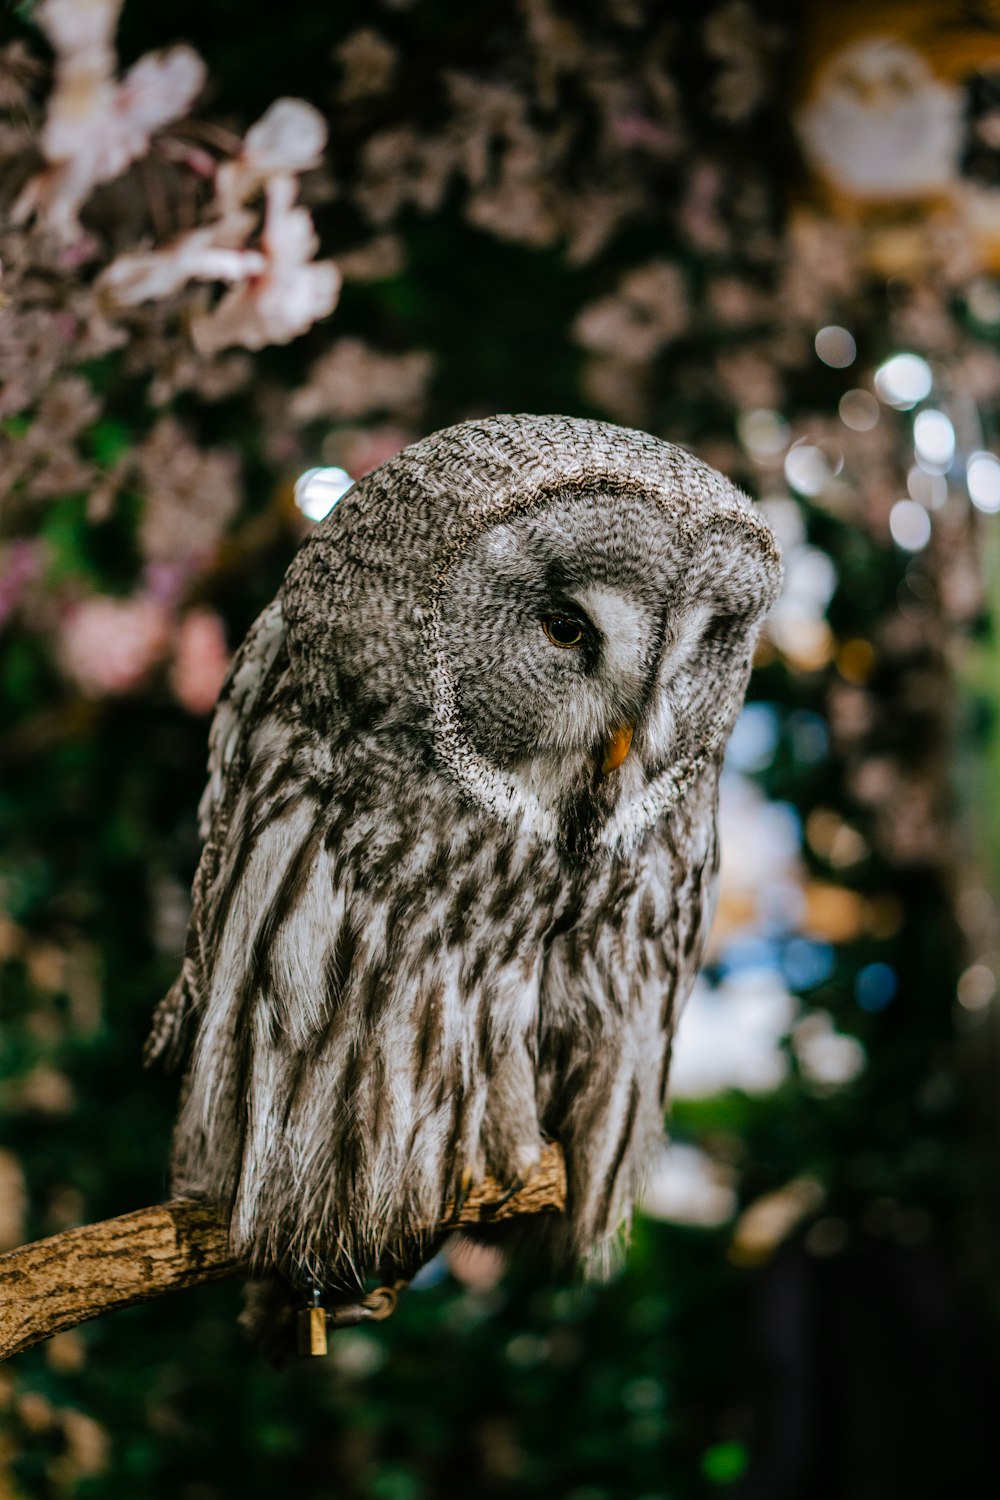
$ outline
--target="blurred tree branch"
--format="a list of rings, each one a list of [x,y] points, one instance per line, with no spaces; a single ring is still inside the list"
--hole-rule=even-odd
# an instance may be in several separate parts
[[[4,1359],[62,1331],[110,1311],[154,1299],[171,1292],[246,1272],[246,1268],[232,1256],[226,1222],[216,1210],[201,1202],[177,1199],[95,1224],[72,1229],[0,1255],[0,1359]],[[514,1195],[494,1180],[486,1177],[440,1226],[443,1233],[462,1226],[496,1222],[523,1215],[560,1212],[566,1203],[565,1165],[559,1146],[545,1146],[539,1166]],[[388,1312],[374,1293],[369,1315],[376,1319]]]

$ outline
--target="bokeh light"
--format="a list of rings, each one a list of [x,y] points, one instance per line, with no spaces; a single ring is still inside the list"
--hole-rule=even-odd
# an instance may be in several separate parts
[[[821,494],[834,476],[835,470],[825,452],[819,447],[805,443],[797,443],[789,450],[784,462],[785,477],[791,486],[805,496],[814,497]]]
[[[840,399],[838,409],[841,419],[845,425],[857,432],[864,432],[872,430],[878,424],[880,411],[878,402],[870,392],[858,388],[854,388],[844,393]]]
[[[295,504],[311,520],[319,522],[331,511],[342,497],[352,486],[354,481],[344,469],[337,467],[317,467],[305,471],[295,483]]]
[[[855,361],[857,354],[856,340],[848,330],[838,325],[830,325],[820,329],[815,336],[814,345],[816,353],[820,360],[830,367],[839,369],[848,367]]]
[[[757,409],[741,413],[737,420],[737,431],[741,442],[752,457],[759,460],[766,460],[777,456],[786,449],[789,439],[789,427],[785,418],[778,412],[764,409]]]
[[[894,504],[890,512],[889,521],[890,532],[896,544],[907,551],[916,552],[925,548],[930,540],[932,530],[930,517],[925,509],[913,500],[901,499]]]
[[[919,412],[914,421],[914,444],[919,463],[933,473],[943,474],[951,465],[955,454],[956,438],[954,426],[951,420],[945,413],[935,409],[927,409]]]
[[[987,513],[995,513],[1000,510],[1000,461],[992,453],[981,451],[972,453],[967,463],[966,474],[969,495],[974,505],[981,511]]]
[[[907,490],[912,499],[928,509],[935,510],[942,508],[948,498],[948,484],[944,475],[932,473],[915,463],[909,470],[907,476]]]
[[[981,1011],[987,1008],[997,993],[997,981],[992,969],[984,963],[977,963],[964,970],[957,983],[957,998],[960,1005],[966,1010],[974,1012]]]
[[[988,328],[993,328],[1000,324],[1000,287],[995,280],[983,278],[973,282],[968,289],[966,295],[966,304],[972,317],[978,322]]]
[[[738,718],[726,751],[726,765],[734,770],[747,773],[763,770],[771,763],[779,740],[780,730],[778,715],[774,706],[764,702],[756,702],[745,706]]]
[[[857,1005],[864,1011],[877,1012],[886,1008],[895,998],[898,988],[898,978],[894,969],[886,963],[877,962],[864,966],[858,973],[855,980],[855,997]]]
[[[641,1200],[642,1212],[649,1217],[680,1223],[711,1227],[727,1222],[734,1216],[738,1201],[735,1189],[735,1174],[693,1144],[673,1142],[663,1146],[649,1173]]]
[[[874,377],[876,390],[885,403],[902,410],[911,408],[930,394],[933,384],[933,376],[929,364],[920,356],[910,353],[901,353],[891,357],[878,368]]]
[[[792,1037],[792,1047],[800,1068],[808,1080],[827,1089],[843,1087],[854,1081],[865,1070],[866,1054],[862,1043],[855,1037],[837,1031],[831,1015],[823,1010],[814,1010],[795,1026]]]

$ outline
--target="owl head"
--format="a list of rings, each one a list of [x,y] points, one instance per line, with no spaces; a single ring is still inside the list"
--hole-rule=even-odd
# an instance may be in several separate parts
[[[664,814],[706,763],[718,760],[743,698],[758,626],[781,582],[778,549],[768,526],[733,485],[682,449],[629,428],[565,417],[504,416],[458,425],[413,445],[361,481],[311,535],[289,571],[282,594],[291,656],[313,715],[350,713],[364,730],[433,759],[462,792],[496,816],[545,838],[592,850],[632,840]]]

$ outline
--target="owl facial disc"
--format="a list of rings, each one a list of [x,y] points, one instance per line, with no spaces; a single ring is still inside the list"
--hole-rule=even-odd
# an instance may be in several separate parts
[[[542,844],[573,845],[615,850],[634,845],[673,807],[723,747],[743,697],[756,631],[781,579],[778,552],[767,525],[735,487],[684,450],[645,434],[606,424],[562,417],[503,416],[459,425],[415,444],[359,483],[311,535],[287,578],[283,597],[292,654],[310,709],[319,722],[346,702],[373,728],[410,735],[412,751],[432,761],[463,797]]]

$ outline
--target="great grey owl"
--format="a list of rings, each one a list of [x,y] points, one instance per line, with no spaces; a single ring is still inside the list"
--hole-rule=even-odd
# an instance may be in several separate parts
[[[620,426],[561,417],[505,416],[463,423],[414,444],[359,482],[308,538],[235,658],[213,722],[200,863],[183,973],[158,1010],[149,1053],[188,1059],[173,1155],[174,1191],[210,1197],[230,1215],[233,1248],[256,1269],[346,1290],[373,1273],[408,1275],[431,1251],[445,1205],[485,1172],[512,1186],[529,1172],[546,1137],[562,1144],[568,1169],[568,1212],[532,1230],[555,1260],[600,1262],[617,1236],[662,1130],[672,1022],[698,967],[717,867],[716,804],[721,755],[744,695],[758,626],[779,585],[780,563],[772,532],[734,485],[678,447]]]

